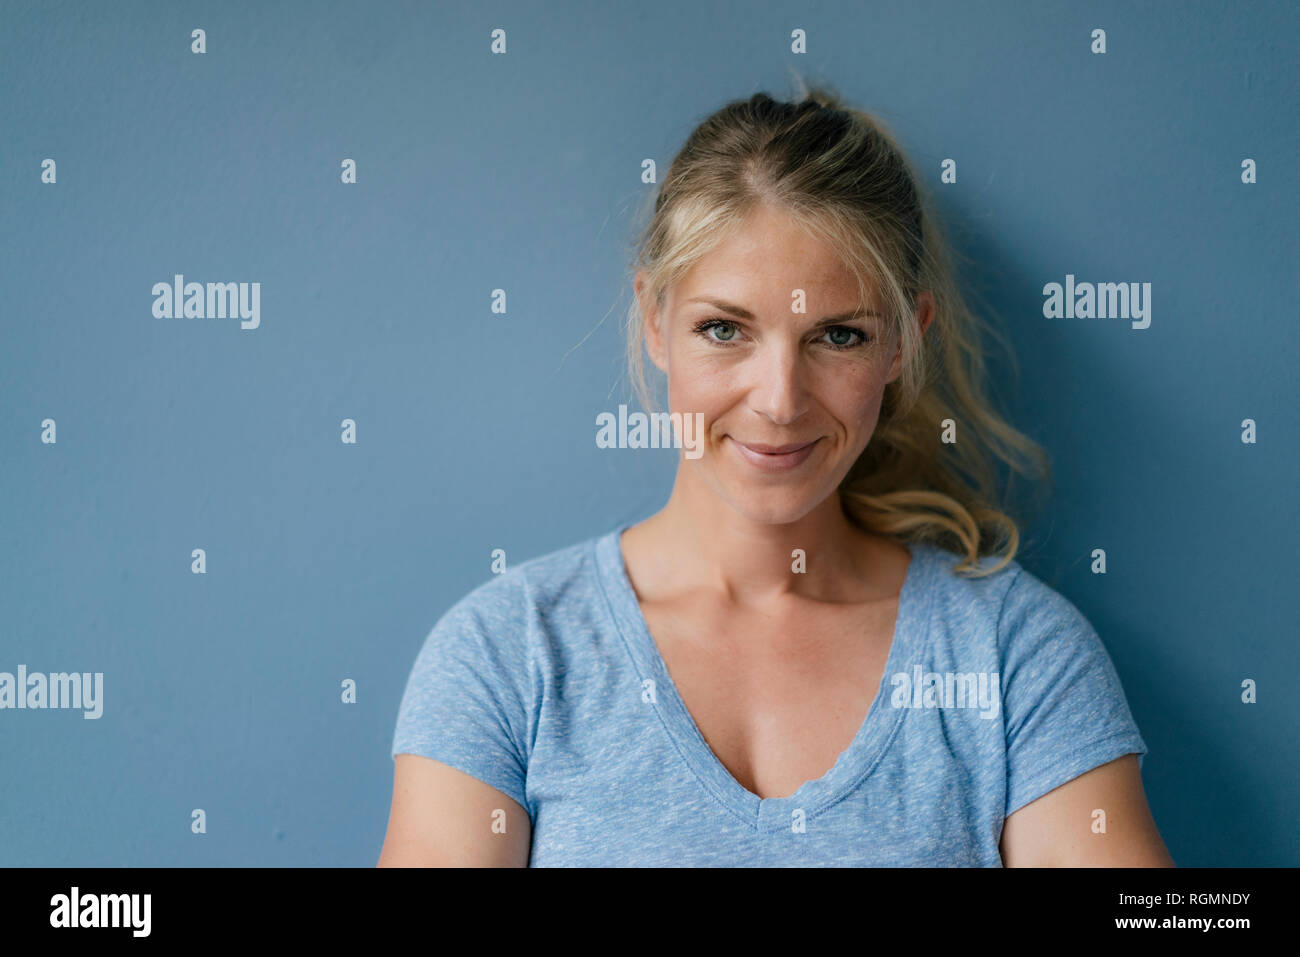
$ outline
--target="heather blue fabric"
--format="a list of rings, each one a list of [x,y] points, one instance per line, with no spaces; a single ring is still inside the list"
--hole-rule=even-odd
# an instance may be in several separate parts
[[[1005,816],[1084,772],[1128,753],[1147,753],[1110,658],[1094,629],[1074,605],[1015,562],[986,579],[967,582],[952,573],[957,556],[929,544],[913,544],[891,651],[878,694],[852,744],[825,775],[783,798],[761,799],[741,786],[713,755],[681,701],[642,617],[617,544],[624,525],[604,535],[517,565],[464,597],[440,619],[427,637],[410,674],[396,724],[391,753],[423,754],[473,775],[517,801],[529,813],[534,830],[530,866],[1002,866],[998,846]],[[918,691],[895,676],[917,678],[918,674],[985,674],[985,707],[923,677]]]

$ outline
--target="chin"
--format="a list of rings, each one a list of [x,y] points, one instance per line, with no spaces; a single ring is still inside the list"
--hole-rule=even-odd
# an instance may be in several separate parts
[[[835,494],[843,475],[825,467],[830,463],[822,462],[804,475],[753,472],[710,454],[700,464],[699,476],[716,497],[724,502],[739,515],[756,524],[786,525],[798,522]]]
[[[780,525],[791,524],[800,520],[816,508],[825,498],[810,492],[799,494],[791,490],[783,490],[778,494],[764,494],[750,490],[728,490],[725,497],[735,511],[750,521],[757,524]]]

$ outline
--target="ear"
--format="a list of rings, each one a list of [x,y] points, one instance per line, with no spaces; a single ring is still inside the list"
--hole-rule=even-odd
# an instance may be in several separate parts
[[[920,325],[922,335],[924,335],[935,315],[936,306],[932,291],[924,290],[917,294],[917,319]]]
[[[920,331],[923,336],[934,318],[936,307],[932,291],[924,290],[917,293],[915,318],[920,327]],[[901,374],[902,362],[902,352],[901,343],[894,356],[886,382],[892,382]]]
[[[652,297],[647,294],[646,287],[647,277],[643,269],[636,274],[634,286],[643,321],[643,330],[646,349],[655,366],[667,375],[667,360],[664,340],[663,315]]]

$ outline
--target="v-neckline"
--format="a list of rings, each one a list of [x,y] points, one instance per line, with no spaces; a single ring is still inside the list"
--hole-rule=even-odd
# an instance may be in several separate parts
[[[876,696],[853,739],[828,771],[784,797],[762,798],[739,783],[708,745],[670,675],[639,604],[627,570],[621,544],[622,533],[634,523],[628,521],[594,542],[595,561],[611,614],[642,684],[648,679],[653,680],[655,708],[686,763],[712,794],[743,822],[760,831],[789,829],[794,811],[801,809],[807,819],[845,797],[871,773],[900,725],[906,709],[890,707],[888,685],[892,675],[910,671],[924,647],[928,632],[930,590],[926,584],[933,564],[927,543],[906,543],[911,557],[900,594],[891,645]]]

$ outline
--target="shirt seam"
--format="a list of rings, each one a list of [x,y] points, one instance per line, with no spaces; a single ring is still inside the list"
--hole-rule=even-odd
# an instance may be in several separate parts
[[[672,744],[682,763],[692,775],[719,805],[724,810],[751,831],[759,832],[757,816],[752,820],[738,812],[723,795],[719,794],[713,783],[699,773],[692,761],[688,759],[681,744],[660,707],[655,706],[654,711],[668,739]],[[620,623],[606,585],[605,575],[615,573],[601,566],[598,541],[592,545],[595,562],[597,583],[606,606],[607,617],[622,641],[635,674],[644,682],[646,676],[641,673],[637,657],[632,651],[629,639]],[[622,532],[620,527],[610,534],[615,535],[613,543],[614,557],[621,562],[621,549],[617,536]]]
[[[1059,768],[1065,767],[1080,757],[1121,739],[1128,739],[1136,744],[1140,739],[1140,735],[1135,735],[1131,729],[1119,729],[1070,750],[1050,769],[1039,773],[1026,784],[1017,789],[1022,792],[1027,790],[1031,792],[1046,781],[1050,781]],[[1050,790],[1033,798],[1016,808],[1012,814],[1050,792]],[[1056,786],[1063,786],[1081,775],[1076,775]],[[1010,816],[1004,812],[1004,820]]]
[[[935,577],[942,567],[934,554],[924,554],[925,544],[921,543],[913,560],[920,559],[926,563],[924,573],[918,577],[918,586],[924,589],[918,618],[921,623],[918,629],[919,638],[913,643],[911,651],[914,656],[922,656],[929,650],[934,606],[938,589]],[[883,742],[874,760],[854,779],[846,786],[842,794],[829,800],[807,814],[810,819],[825,812],[842,803],[856,793],[884,759],[902,727],[908,708],[898,708],[899,715]],[[880,694],[885,694],[883,687],[888,676],[882,674]]]
[[[536,696],[534,679],[541,674],[540,661],[535,644],[531,618],[526,611],[523,624],[527,682],[528,706],[525,716],[532,726],[527,737],[524,759],[524,795],[528,799],[528,779],[541,722],[542,701]],[[523,609],[529,609],[536,607],[533,601],[534,589],[524,568],[519,570],[524,592]],[[536,809],[530,798],[524,806],[528,809],[532,821],[536,821]],[[543,677],[543,691],[546,684]]]
[[[1011,579],[1003,595],[995,628],[995,639],[1000,657],[1004,650],[1002,623],[1009,600],[1009,596],[1019,578],[1025,573],[1023,567],[1019,567]]]

